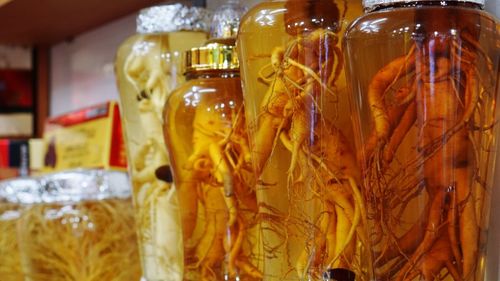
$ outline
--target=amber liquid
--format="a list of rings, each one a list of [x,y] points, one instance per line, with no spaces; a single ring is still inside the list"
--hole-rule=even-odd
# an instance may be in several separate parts
[[[172,94],[167,103],[165,110],[165,138],[169,149],[180,208],[184,241],[184,280],[260,280],[261,273],[256,266],[260,255],[257,216],[257,205],[255,191],[255,181],[248,155],[248,144],[244,120],[240,79],[235,77],[223,78],[209,76],[191,80],[183,85]]]
[[[356,276],[356,280],[368,280],[369,273],[368,262],[359,258],[363,255],[362,223],[352,221],[356,206],[363,203],[353,198],[353,188],[360,179],[352,144],[354,139],[350,121],[348,100],[343,67],[344,63],[341,47],[342,35],[348,23],[361,13],[361,2],[349,1],[346,6],[340,1],[274,1],[261,4],[249,12],[242,22],[238,43],[241,60],[247,122],[255,169],[259,178],[257,188],[258,199],[261,216],[264,259],[259,265],[264,270],[264,280],[321,280],[334,269],[348,269]],[[336,20],[330,25],[318,27],[314,22],[312,12],[323,13],[326,22]],[[334,194],[342,194],[346,209],[341,210]],[[352,178],[354,185],[348,184],[348,178]]]
[[[184,31],[180,32],[135,35],[124,42],[117,53],[116,70],[120,92],[122,115],[126,140],[135,207],[144,277],[149,281],[172,280],[180,280],[182,273],[182,263],[183,255],[181,241],[181,228],[178,216],[178,205],[175,189],[170,186],[171,178],[168,157],[162,133],[163,118],[162,114],[164,105],[169,95],[184,79],[182,53],[190,48],[200,46],[206,39],[207,35],[203,32]]]
[[[82,281],[121,281],[140,280],[141,273],[134,218],[130,199],[105,199],[107,200],[82,202],[73,204],[43,204],[32,206],[24,212],[19,224],[20,246],[23,269],[27,280],[34,281],[65,281],[69,280]]]
[[[370,13],[361,18],[349,29],[346,41],[350,86],[353,93],[353,116],[364,175],[364,194],[366,201],[372,253],[377,280],[484,280],[486,234],[488,229],[490,195],[493,187],[494,161],[497,148],[497,106],[500,54],[498,46],[499,38],[495,21],[484,12],[461,6],[444,7],[425,5],[417,8],[401,8]]]
[[[18,238],[16,229],[16,225],[21,215],[21,208],[19,205],[5,202],[0,202],[0,275],[3,281],[24,281],[24,275],[21,266],[20,255],[18,245]]]

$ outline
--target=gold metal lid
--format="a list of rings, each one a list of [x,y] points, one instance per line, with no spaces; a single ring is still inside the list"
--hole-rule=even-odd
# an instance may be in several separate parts
[[[220,42],[213,42],[201,47],[192,49],[186,52],[186,72],[213,70],[239,70],[239,62],[235,46],[231,44],[227,44]]]

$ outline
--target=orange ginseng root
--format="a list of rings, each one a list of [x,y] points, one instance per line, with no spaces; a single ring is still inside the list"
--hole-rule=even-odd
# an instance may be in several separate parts
[[[464,43],[459,47],[453,39],[436,39],[417,44],[406,55],[392,61],[378,71],[371,81],[368,92],[374,131],[365,148],[368,219],[374,226],[370,236],[375,249],[376,274],[380,280],[448,280],[477,280],[482,243],[481,236],[485,199],[485,170],[490,160],[494,126],[495,100],[491,76],[492,63],[471,37],[464,31],[461,37]]]
[[[239,79],[214,78],[210,81],[198,82],[208,89],[198,100],[189,120],[182,118],[182,125],[172,121],[176,114],[176,110],[168,110],[165,135],[173,156],[175,180],[179,200],[183,231],[185,252],[185,280],[222,280],[226,279],[247,281],[262,280],[262,273],[253,262],[257,243],[257,209],[254,174],[252,170],[241,97]],[[168,103],[168,108],[179,108],[175,102],[184,103],[184,94],[180,100],[176,91]],[[181,134],[186,131],[187,126],[189,134]]]
[[[279,210],[262,204],[260,209],[270,216],[271,228],[280,238],[276,244],[286,245],[290,250],[287,259],[291,271],[286,277],[321,278],[330,269],[339,268],[348,269],[354,272],[363,280],[364,269],[357,258],[360,254],[359,245],[367,242],[362,228],[365,215],[364,206],[358,184],[360,180],[360,171],[353,151],[343,131],[337,128],[339,94],[336,88],[336,84],[343,66],[342,56],[337,44],[337,36],[334,32],[323,29],[316,30],[291,41],[286,48],[278,47],[273,51],[270,64],[261,71],[261,79],[270,85],[260,107],[260,114],[256,123],[250,125],[250,130],[254,132],[251,149],[257,174],[261,175],[271,168],[269,162],[277,148],[284,148],[290,158],[289,167],[287,173],[288,211]],[[264,242],[267,254],[272,256],[275,247]],[[308,204],[320,206],[317,212],[307,213]],[[287,226],[276,223],[276,218],[284,219]],[[263,182],[264,188],[273,188],[272,183]],[[322,103],[331,105],[327,114]],[[288,241],[288,237],[294,237],[297,242]],[[270,69],[273,74],[265,75]],[[287,158],[280,157],[281,161]]]

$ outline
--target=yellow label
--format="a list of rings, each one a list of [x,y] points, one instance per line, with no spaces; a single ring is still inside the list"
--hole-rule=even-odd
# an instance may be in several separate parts
[[[46,138],[50,141],[48,145],[55,144],[55,165],[53,169],[58,170],[79,168],[82,167],[99,167],[107,164],[106,157],[109,153],[103,133],[109,131],[109,119],[99,119],[84,123],[47,133]]]
[[[45,167],[44,171],[57,171],[80,168],[102,168],[107,169],[112,168],[122,170],[126,170],[126,162],[124,166],[111,164],[117,162],[110,158],[113,156],[112,149],[112,145],[121,145],[123,142],[122,136],[115,135],[114,126],[119,126],[119,118],[115,118],[115,114],[119,113],[115,109],[115,104],[111,103],[107,108],[109,110],[107,115],[98,116],[87,119],[87,115],[95,111],[86,110],[49,120],[48,129],[44,134],[44,138],[47,144],[47,148],[45,158]],[[120,151],[117,155],[123,157],[124,151]]]

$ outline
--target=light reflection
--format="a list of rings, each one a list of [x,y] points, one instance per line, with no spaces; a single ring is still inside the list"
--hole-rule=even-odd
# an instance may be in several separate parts
[[[206,88],[202,89],[198,89],[197,92],[200,93],[215,93],[216,91],[216,89],[209,88]]]
[[[256,17],[256,22],[262,26],[272,26],[276,23],[275,14],[278,14],[286,12],[286,9],[278,9],[276,10],[262,10]]]
[[[0,221],[4,221],[15,220],[19,218],[20,218],[20,213],[18,211],[14,211],[10,210],[11,211],[6,211],[0,215]]]
[[[209,88],[202,88],[194,86],[195,87],[192,87],[191,91],[187,92],[183,97],[184,99],[184,103],[186,107],[192,106],[193,107],[197,107],[199,104],[201,100],[201,96],[202,94],[211,93],[215,93],[216,91],[215,89]]]
[[[388,20],[386,19],[388,18],[380,18],[382,19],[378,19],[371,21],[369,21],[362,23],[360,30],[363,31],[367,33],[378,32],[380,29],[379,23],[380,24]]]
[[[232,100],[230,100],[230,101],[212,104],[214,105],[205,108],[207,112],[220,113],[220,116],[224,118],[231,116],[231,113],[228,113],[228,110],[231,110],[236,108],[236,102]]]
[[[412,28],[411,26],[407,26],[405,27],[401,27],[397,29],[392,30],[392,32],[393,36],[397,35],[401,35],[409,33]],[[412,31],[411,34],[412,36],[416,36],[418,34]],[[417,24],[414,29],[417,30],[419,28],[419,24]]]
[[[152,49],[155,47],[155,43],[153,42],[141,41],[135,44],[134,44],[132,52],[136,55],[140,55],[142,56],[147,55],[150,51]]]

